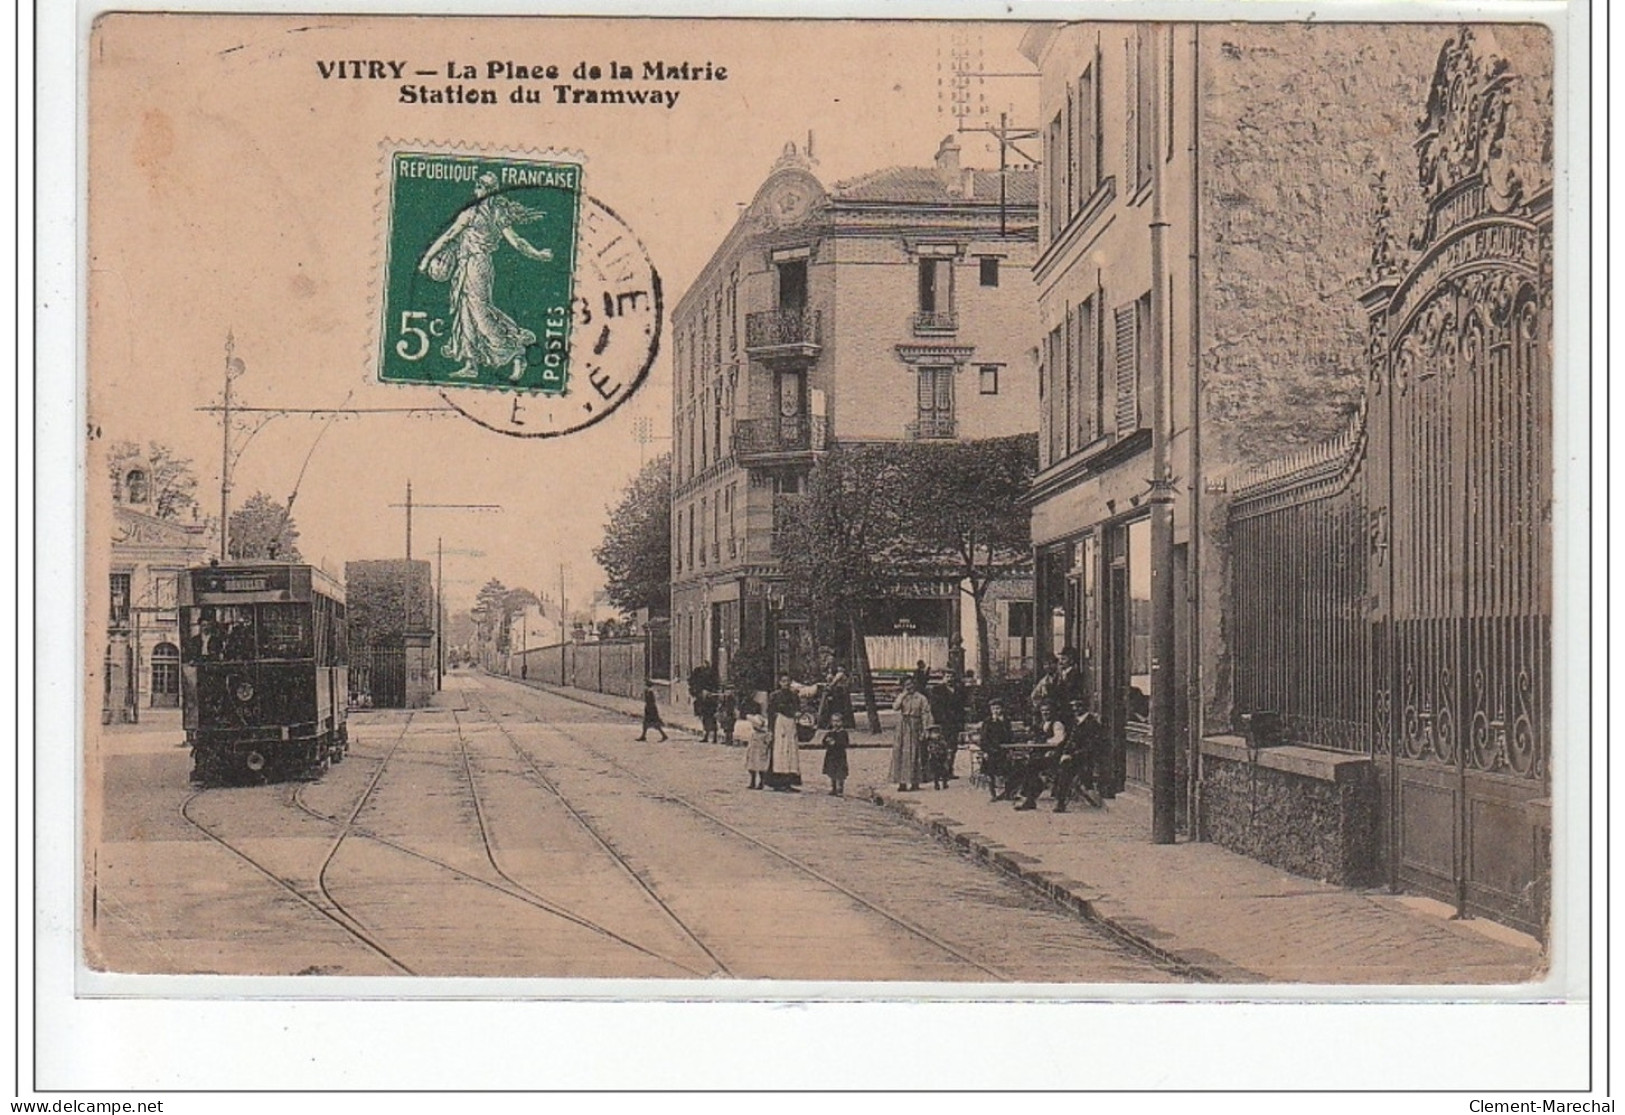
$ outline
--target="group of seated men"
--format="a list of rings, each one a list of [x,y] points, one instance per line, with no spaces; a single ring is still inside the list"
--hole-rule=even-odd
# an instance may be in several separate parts
[[[988,778],[991,802],[1019,797],[1017,810],[1034,810],[1048,780],[1057,813],[1065,813],[1074,793],[1080,793],[1091,806],[1100,807],[1103,769],[1107,755],[1107,735],[1101,719],[1080,699],[1072,700],[1067,707],[1051,701],[1041,702],[1030,743],[1043,745],[1041,749],[1017,748],[1016,726],[1008,716],[1002,700],[994,699],[981,726],[982,773]]]

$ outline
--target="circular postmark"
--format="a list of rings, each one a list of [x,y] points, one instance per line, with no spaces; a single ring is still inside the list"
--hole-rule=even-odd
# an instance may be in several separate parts
[[[663,296],[660,278],[639,238],[616,212],[589,195],[583,199],[571,310],[567,387],[561,394],[516,390],[491,391],[440,389],[442,401],[473,422],[492,431],[514,437],[545,438],[569,434],[604,420],[630,398],[646,380],[659,353],[663,322]]]

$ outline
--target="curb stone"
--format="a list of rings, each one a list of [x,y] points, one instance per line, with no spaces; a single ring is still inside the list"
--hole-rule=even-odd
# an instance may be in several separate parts
[[[1098,891],[1078,881],[1044,868],[1038,858],[1000,845],[945,815],[927,812],[911,803],[871,788],[862,796],[930,833],[939,840],[1016,879],[1086,921],[1099,926],[1111,936],[1177,969],[1196,982],[1235,982],[1207,964],[1203,964],[1157,943],[1153,936],[1167,936],[1139,919],[1108,913],[1101,908],[1102,897]]]

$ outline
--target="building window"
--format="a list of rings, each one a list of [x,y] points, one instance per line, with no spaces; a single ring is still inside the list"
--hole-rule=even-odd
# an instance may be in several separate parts
[[[1000,261],[998,257],[987,256],[979,258],[979,277],[980,285],[984,287],[998,287],[1000,282]]]
[[[699,563],[702,567],[708,563],[706,529],[709,518],[708,513],[708,500],[705,496],[700,499],[699,512],[700,525],[699,532]]]
[[[1090,297],[1077,308],[1074,325],[1075,336],[1073,364],[1070,379],[1070,391],[1075,396],[1074,413],[1073,449],[1080,448],[1095,440],[1100,430],[1100,386],[1096,298]]]
[[[954,369],[950,367],[929,367],[919,369],[917,422],[915,428],[915,436],[922,439],[941,438],[952,438],[956,436],[953,410],[953,381]]]
[[[179,702],[179,650],[173,643],[163,642],[154,647],[151,658],[151,704],[155,707],[176,707]]]
[[[126,479],[126,502],[131,505],[142,505],[148,502],[149,496],[149,482],[146,472],[136,468],[128,473]]]
[[[739,270],[737,265],[731,271],[728,294],[728,315],[729,353],[731,359],[737,357],[739,332],[738,327],[738,300]]]
[[[1156,96],[1156,72],[1153,66],[1153,28],[1151,24],[1137,24],[1132,48],[1134,57],[1132,92],[1134,107],[1130,140],[1134,153],[1132,165],[1136,192],[1150,184],[1158,137],[1153,132],[1153,111],[1152,98]]]
[[[109,624],[115,628],[123,628],[128,626],[130,621],[131,593],[131,573],[111,573],[110,578],[110,601]]]
[[[1050,462],[1058,462],[1067,455],[1066,442],[1067,432],[1066,421],[1068,384],[1065,365],[1064,323],[1051,330],[1046,341],[1045,363],[1048,369],[1048,396],[1045,412]]]
[[[999,379],[1000,365],[984,365],[979,368],[979,390],[981,395],[997,395],[999,391]]]
[[[1133,303],[1117,308],[1114,313],[1115,339],[1115,419],[1118,436],[1124,436],[1141,427],[1142,421],[1140,402],[1141,376],[1147,362],[1145,351],[1149,335],[1150,295],[1148,291]]]
[[[1100,157],[1101,139],[1098,84],[1095,77],[1097,70],[1096,64],[1090,64],[1077,79],[1077,136],[1075,144],[1077,163],[1074,175],[1076,181],[1077,205],[1080,210],[1093,194],[1100,181]]]
[[[953,310],[953,259],[945,257],[922,257],[918,262],[918,313],[915,321],[916,329],[930,331],[953,330],[957,325]]]
[[[1057,239],[1061,230],[1065,227],[1067,214],[1067,194],[1063,131],[1064,127],[1064,114],[1058,111],[1048,127],[1045,139],[1045,164],[1048,172],[1046,185],[1047,223],[1050,242]]]
[[[808,264],[806,258],[780,260],[776,265],[778,280],[778,309],[783,312],[800,312],[805,310],[808,302]]]
[[[695,517],[691,506],[688,510],[687,523],[687,559],[686,563],[691,570],[694,566]]]

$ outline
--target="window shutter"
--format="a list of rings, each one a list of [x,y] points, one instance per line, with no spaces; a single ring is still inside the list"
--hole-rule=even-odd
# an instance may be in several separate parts
[[[1115,352],[1116,386],[1115,412],[1117,433],[1121,437],[1138,428],[1139,418],[1136,306],[1132,303],[1114,310],[1115,324]]]

